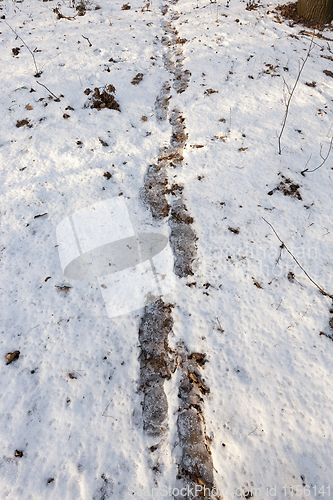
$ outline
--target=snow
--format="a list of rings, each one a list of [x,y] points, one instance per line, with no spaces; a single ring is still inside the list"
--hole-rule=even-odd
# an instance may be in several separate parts
[[[280,243],[265,218],[315,282],[332,295],[332,156],[317,172],[301,174],[301,170],[317,168],[328,150],[332,134],[332,79],[322,71],[332,69],[332,43],[317,36],[293,96],[282,140],[282,155],[278,155],[278,138],[285,110],[286,84],[292,88],[312,37],[299,33],[304,27],[276,22],[274,1],[246,11],[246,2],[215,3],[181,0],[177,3],[154,0],[147,10],[139,0],[130,0],[131,10],[122,10],[122,1],[90,3],[85,15],[71,19],[57,19],[55,2],[22,1],[1,4],[1,92],[0,96],[1,214],[1,418],[1,498],[88,500],[173,497],[163,492],[176,487],[177,465],[180,453],[176,428],[179,372],[164,384],[169,403],[169,427],[159,474],[151,469],[148,437],[143,433],[141,396],[138,390],[139,370],[138,327],[143,310],[108,319],[98,283],[66,279],[61,269],[55,228],[70,215],[119,196],[125,199],[135,231],[168,234],[167,220],[154,221],[139,196],[149,164],[156,163],[160,150],[170,142],[171,124],[156,117],[155,102],[165,82],[173,82],[165,63],[164,22],[171,21],[183,43],[184,68],[192,73],[186,92],[171,91],[170,109],[182,110],[188,135],[182,167],[168,171],[169,182],[184,185],[183,195],[198,239],[193,277],[170,279],[167,299],[175,305],[173,335],[168,340],[174,349],[183,340],[190,352],[206,352],[209,361],[202,372],[211,393],[205,398],[204,415],[214,463],[216,485],[225,499],[241,496],[250,487],[255,498],[329,497],[333,466],[331,420],[333,408],[332,341],[320,332],[332,335],[329,325],[332,301],[310,282],[285,249],[280,252]],[[91,109],[84,89],[114,85],[121,112],[110,109]],[[283,181],[282,175],[299,185],[301,200],[273,190]],[[41,77],[36,79],[33,58],[20,39],[16,39],[8,23],[33,51]],[[57,5],[64,16],[74,16],[78,12],[66,1]],[[20,349],[19,359],[6,366],[6,354]],[[130,84],[138,72],[144,75],[139,85]],[[28,119],[32,126],[15,127],[18,120]],[[332,31],[326,29],[322,35],[333,40]],[[13,47],[20,47],[19,56],[13,56]],[[276,489],[276,494],[267,495],[267,487]],[[15,450],[23,451],[23,457],[14,457]],[[45,85],[61,102],[36,82]],[[68,293],[55,286],[70,286]],[[286,278],[291,271],[296,280]],[[304,83],[317,82],[314,88]]]

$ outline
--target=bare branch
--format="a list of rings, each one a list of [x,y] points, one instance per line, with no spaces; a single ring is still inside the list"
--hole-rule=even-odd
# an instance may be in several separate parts
[[[35,57],[33,53],[25,42],[17,33],[8,23],[5,19],[5,22],[7,25],[16,36],[18,38],[19,38],[28,50],[32,56],[33,58],[34,63],[36,71],[35,77],[36,76],[40,76],[40,73],[38,69]]]
[[[92,43],[90,42],[89,38],[84,36],[83,34],[82,37],[88,41],[89,45],[89,47],[92,47]]]
[[[289,111],[291,100],[299,80],[302,72],[312,49],[313,49],[313,39],[312,39],[307,53],[305,59],[304,59],[302,64],[299,69],[298,75],[291,91],[290,91],[288,86],[289,96],[286,106],[285,114],[283,119],[282,126],[280,133],[278,137],[278,143],[279,153],[281,156],[281,139],[286,123]]]
[[[314,172],[323,166],[328,158],[330,154],[332,148],[333,142],[333,135],[331,138],[330,144],[326,157],[323,157],[321,153],[322,149],[322,145],[321,144],[320,155],[323,160],[321,164],[319,166],[312,170],[305,169],[300,173],[304,176],[305,176],[305,172],[312,173],[310,172]]]
[[[272,229],[276,236],[279,240],[283,246],[292,257],[293,259],[300,268],[312,283],[319,289],[322,294],[329,297],[333,300],[333,296],[328,293],[313,280],[301,265],[297,260],[296,258],[281,239],[272,225],[266,219],[262,217],[262,218]]]

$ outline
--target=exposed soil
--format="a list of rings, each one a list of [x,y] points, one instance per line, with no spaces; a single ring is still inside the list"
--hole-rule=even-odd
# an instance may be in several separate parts
[[[179,397],[181,401],[177,425],[182,456],[179,466],[178,478],[186,486],[205,486],[210,488],[214,487],[213,462],[205,431],[205,424],[202,412],[203,396],[209,393],[209,388],[201,377],[199,370],[206,363],[206,356],[201,353],[189,354],[184,345],[180,344],[178,353],[172,353],[168,345],[168,335],[171,331],[173,322],[171,306],[166,304],[161,300],[146,307],[141,323],[139,333],[141,347],[140,362],[140,373],[141,387],[144,393],[143,410],[144,429],[148,435],[161,436],[167,427],[168,402],[164,390],[164,380],[171,377],[172,372],[176,369],[177,360],[181,359],[180,365],[183,373],[179,389]],[[169,102],[172,97],[170,82],[165,82],[156,100],[155,108],[157,118],[161,121],[169,119],[172,130],[169,145],[159,151],[158,163],[149,166],[140,195],[142,200],[149,208],[154,219],[161,220],[167,217],[170,228],[170,244],[174,257],[174,272],[179,277],[186,277],[194,274],[192,267],[197,251],[196,243],[197,238],[192,225],[194,221],[187,208],[183,194],[184,187],[175,182],[170,186],[168,180],[168,173],[171,167],[175,173],[182,166],[184,149],[188,136],[186,130],[185,119],[181,111],[175,108],[169,111]],[[165,34],[162,41],[166,48],[163,58],[165,67],[173,77],[173,89],[179,94],[185,91],[188,86],[191,74],[183,68],[183,46],[187,41],[178,37],[178,33],[172,24],[172,20],[177,18],[175,11],[171,16],[171,20],[163,23]],[[161,446],[160,443],[149,448],[153,452]],[[155,460],[154,471],[159,472],[159,465]],[[165,6],[162,14],[166,14],[169,6]],[[192,498],[202,498],[203,494]]]

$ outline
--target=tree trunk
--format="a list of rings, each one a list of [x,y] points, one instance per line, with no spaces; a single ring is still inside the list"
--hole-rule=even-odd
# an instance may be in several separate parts
[[[298,0],[297,8],[298,14],[304,17],[308,20],[312,21],[316,21],[319,23],[329,23],[333,18],[333,0]]]

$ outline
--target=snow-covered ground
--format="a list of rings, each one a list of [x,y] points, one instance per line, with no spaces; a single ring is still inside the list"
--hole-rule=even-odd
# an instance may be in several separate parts
[[[275,11],[276,1],[248,10],[245,2],[233,0],[211,4],[203,0],[155,1],[151,4],[131,0],[125,10],[121,0],[89,2],[83,17],[67,0],[62,2],[0,2],[1,84],[0,102],[1,208],[1,294],[0,475],[1,499],[87,499],[173,498],[180,452],[177,434],[178,385],[180,376],[177,371],[164,385],[169,402],[169,429],[158,473],[152,469],[142,422],[142,396],[139,391],[139,325],[143,310],[110,319],[104,313],[98,283],[66,279],[60,264],[55,227],[70,215],[93,204],[120,196],[126,200],[133,225],[168,235],[167,220],[154,220],[139,196],[149,165],[157,162],[161,149],[169,145],[172,125],[156,117],[156,100],[166,82],[174,83],[166,62],[165,23],[171,22],[183,51],[183,68],[192,74],[185,92],[172,91],[168,109],[180,109],[185,119],[187,138],[182,165],[168,171],[169,183],[179,183],[198,241],[192,276],[174,279],[167,298],[173,305],[173,333],[168,340],[173,349],[182,340],[190,352],[205,352],[209,361],[201,372],[211,393],[205,397],[204,418],[215,470],[215,483],[223,498],[312,498],[333,496],[332,418],[333,402],[333,332],[330,326],[332,301],[311,282],[281,244],[265,218],[315,282],[329,294],[333,294],[332,154],[318,171],[301,175],[301,171],[318,167],[328,153],[332,135],[333,33],[328,29],[313,39],[313,46],[294,92],[281,142],[282,154],[278,155],[278,139],[288,97],[310,45],[310,29],[280,21]],[[90,109],[92,92],[112,84],[120,109]],[[19,350],[19,358],[7,365],[6,354]],[[22,39],[33,53],[40,76],[36,79],[34,59]],[[138,84],[131,83],[138,72],[144,75]],[[67,292],[56,287],[71,286]]]

